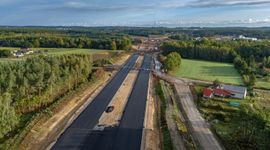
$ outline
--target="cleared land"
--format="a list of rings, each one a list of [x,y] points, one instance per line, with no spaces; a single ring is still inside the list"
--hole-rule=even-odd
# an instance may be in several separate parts
[[[233,84],[242,85],[243,83],[242,79],[240,75],[234,67],[233,64],[223,63],[214,62],[202,61],[196,60],[182,59],[181,67],[177,70],[173,72],[170,73],[175,76],[190,78],[208,81],[213,81],[216,79],[220,80],[221,82]]]

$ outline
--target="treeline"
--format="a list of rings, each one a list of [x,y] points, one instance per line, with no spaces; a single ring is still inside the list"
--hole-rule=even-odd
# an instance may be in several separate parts
[[[65,55],[44,57],[43,56],[27,58],[27,60],[18,62],[4,62],[0,63],[0,126],[0,138],[13,129],[18,123],[18,115],[39,110],[45,107],[64,95],[67,92],[78,87],[82,83],[93,79],[92,74],[92,59],[91,55],[75,54],[71,55]]]
[[[220,41],[204,39],[203,40],[185,41],[172,41],[163,43],[162,48],[164,52],[163,52],[165,55],[173,51],[179,52],[183,58],[200,59],[213,61],[228,62],[233,62],[235,57],[239,54],[245,61],[249,62],[251,56],[254,57],[254,61],[258,62],[262,62],[270,56],[270,40],[258,41],[237,40],[233,41]]]
[[[181,28],[176,28],[154,27],[73,27],[63,26],[47,27],[37,26],[35,27],[0,27],[0,38],[3,34],[4,36],[8,35],[25,34],[45,35],[44,34],[48,35],[49,34],[58,35],[74,36],[79,37],[83,36],[98,39],[106,38],[111,37],[115,38],[116,37],[120,37],[130,35],[142,36],[157,35],[172,35],[176,38],[179,38],[173,35],[183,35],[190,38],[201,37],[212,37],[217,35],[226,36],[236,36],[243,35],[249,37],[255,37],[261,39],[270,39],[270,27],[250,28],[241,27],[221,28],[205,28],[197,27],[185,28],[187,27]]]
[[[54,48],[90,48],[95,49],[124,50],[128,50],[131,48],[132,42],[130,38],[126,37],[124,37],[113,39],[107,38],[109,39],[93,39],[86,37],[71,37],[43,36],[39,37],[33,36],[21,36],[19,37],[14,37],[0,38],[0,46],[7,47],[32,47],[39,48],[37,47]]]
[[[170,42],[166,42],[162,44],[163,54],[166,55],[170,53],[171,52],[175,52],[173,51],[180,53],[183,58],[198,59],[208,60],[210,61],[229,62],[233,62],[235,53],[232,49],[231,47],[223,46],[215,44],[211,41],[205,40],[201,40],[203,41],[183,41],[175,42],[177,41]]]

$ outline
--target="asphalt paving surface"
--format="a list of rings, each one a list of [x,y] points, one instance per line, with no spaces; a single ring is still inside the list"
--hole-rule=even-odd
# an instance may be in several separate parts
[[[92,129],[95,127],[98,122],[98,121],[102,114],[106,109],[111,100],[121,85],[124,80],[131,69],[135,64],[138,57],[138,55],[133,55],[124,66],[115,76],[102,90],[95,98],[86,108],[74,121],[65,131],[58,139],[57,141],[51,149],[54,150],[67,150],[72,149],[74,150],[79,149],[83,149],[88,142],[88,140],[87,140],[89,136],[93,131]]]
[[[146,103],[148,92],[148,84],[152,59],[151,55],[145,55],[141,69],[138,75],[136,80],[132,91],[128,101],[123,115],[119,126],[106,128],[102,131],[95,131],[90,134],[87,139],[87,143],[85,143],[83,149],[92,150],[140,150],[141,145],[142,135],[144,120],[145,113]]]

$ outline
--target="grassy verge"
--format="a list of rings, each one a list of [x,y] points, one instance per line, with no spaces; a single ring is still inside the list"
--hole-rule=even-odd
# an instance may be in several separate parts
[[[256,79],[255,88],[257,88],[263,89],[270,90],[270,81],[268,81],[265,79],[261,79],[258,78]]]
[[[164,150],[173,150],[173,146],[170,134],[168,128],[166,120],[166,100],[163,91],[161,81],[160,81],[156,84],[155,89],[155,91],[157,94],[159,98],[160,102],[160,127],[162,134],[163,144],[162,146]]]

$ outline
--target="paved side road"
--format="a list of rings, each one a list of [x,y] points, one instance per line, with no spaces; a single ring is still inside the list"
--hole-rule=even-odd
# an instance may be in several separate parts
[[[123,67],[115,76],[104,88],[86,108],[74,121],[65,131],[59,138],[55,144],[51,149],[55,150],[64,149],[62,150],[66,150],[73,149],[71,150],[81,149],[88,143],[87,138],[92,131],[92,130],[97,123],[100,117],[105,110],[107,106],[119,88],[129,72],[132,66],[133,67],[134,66],[136,61],[138,57],[138,55],[133,55],[128,61],[125,65],[127,67]]]
[[[201,115],[198,110],[194,102],[192,94],[190,89],[188,83],[185,82],[185,80],[178,79],[168,75],[158,72],[156,72],[155,75],[169,82],[174,84],[176,92],[176,93],[179,97],[181,106],[182,106],[182,109],[186,115],[187,120],[189,125],[191,129],[192,136],[198,145],[200,149],[207,150],[222,150],[222,147],[217,140],[215,136],[210,129],[210,127],[208,124]]]

